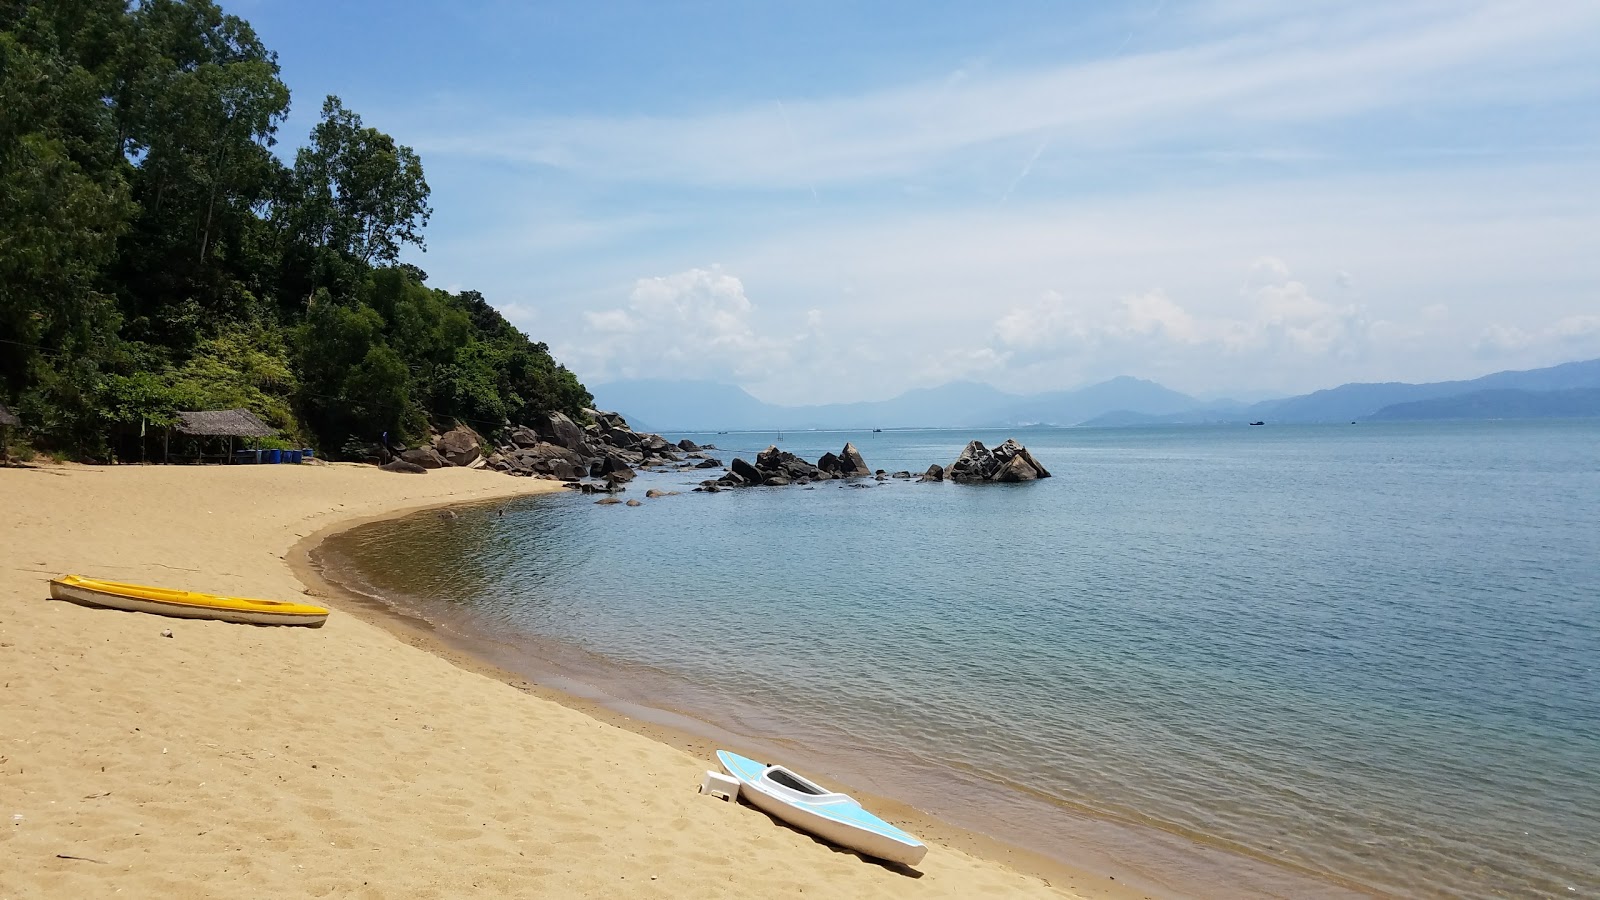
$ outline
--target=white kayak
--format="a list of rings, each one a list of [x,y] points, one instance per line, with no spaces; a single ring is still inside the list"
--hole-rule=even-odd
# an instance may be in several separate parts
[[[921,862],[928,848],[911,835],[868,812],[853,798],[843,793],[831,792],[784,767],[764,764],[724,750],[717,750],[717,757],[725,769],[740,782],[740,796],[758,808],[802,830],[864,855],[911,866]]]

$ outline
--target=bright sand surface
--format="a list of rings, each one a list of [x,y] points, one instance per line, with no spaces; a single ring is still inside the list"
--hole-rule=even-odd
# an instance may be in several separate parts
[[[559,488],[553,484],[464,469],[400,476],[354,465],[230,467],[41,467],[0,469],[0,897],[509,896],[594,897],[855,897],[1106,896],[1107,889],[1074,877],[1080,893],[935,840],[918,876],[831,849],[752,810],[699,796],[695,789],[711,761],[429,652],[339,605],[322,629],[247,626],[88,608],[49,599],[48,578],[65,573],[235,595],[304,600],[304,588],[288,562],[298,541],[362,520],[434,505],[481,501]]]

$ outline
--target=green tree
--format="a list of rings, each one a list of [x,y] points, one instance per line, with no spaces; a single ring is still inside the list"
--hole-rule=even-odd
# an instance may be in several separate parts
[[[330,97],[292,169],[271,152],[291,101],[274,56],[246,21],[205,0],[0,0],[0,401],[17,402],[33,433],[49,445],[87,456],[105,455],[109,436],[138,421],[168,424],[179,409],[244,406],[289,433],[339,448],[347,437],[420,437],[430,418],[465,417],[488,429],[557,409],[576,415],[591,400],[576,378],[474,292],[454,294],[428,287],[422,269],[397,261],[404,246],[423,247],[430,193],[419,157]]]
[[[300,236],[314,246],[332,250],[362,264],[395,262],[402,244],[425,247],[422,232],[432,212],[427,202],[430,194],[419,157],[410,147],[399,145],[389,135],[364,125],[359,115],[344,108],[338,97],[328,96],[322,108],[322,120],[313,128],[310,145],[298,151],[294,169],[298,195],[295,213]]]

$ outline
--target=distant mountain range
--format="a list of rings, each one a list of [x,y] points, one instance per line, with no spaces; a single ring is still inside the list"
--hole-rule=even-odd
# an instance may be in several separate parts
[[[1031,425],[1107,426],[1267,422],[1300,423],[1457,418],[1600,417],[1600,363],[1598,359],[1527,371],[1501,372],[1471,380],[1420,384],[1394,383],[1354,383],[1302,395],[1247,404],[1229,400],[1203,401],[1153,382],[1125,376],[1070,391],[1014,395],[981,383],[963,382],[909,391],[890,400],[807,406],[778,406],[761,401],[735,386],[706,381],[632,380],[591,387],[598,407],[622,412],[635,427],[653,431],[739,431],[929,427],[1023,427]]]
[[[1506,389],[1477,391],[1449,397],[1390,405],[1364,419],[1370,421],[1404,421],[1459,419],[1579,418],[1600,416],[1600,388],[1577,388],[1568,390],[1536,391]]]

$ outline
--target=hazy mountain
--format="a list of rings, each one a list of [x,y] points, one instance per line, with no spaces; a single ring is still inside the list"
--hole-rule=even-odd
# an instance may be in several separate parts
[[[700,431],[769,429],[782,426],[774,420],[773,408],[736,386],[708,381],[643,379],[618,382],[590,387],[597,408],[621,412],[633,428],[648,431]]]
[[[1111,409],[1130,407],[1158,413],[1201,406],[1196,400],[1151,382],[1123,377],[1080,389],[1023,396],[1006,393],[990,386],[971,382],[957,382],[933,388],[911,390],[890,400],[807,406],[782,406],[764,403],[735,386],[701,381],[634,380],[591,387],[599,407],[617,410],[638,427],[661,431],[759,430],[824,428],[831,429],[1016,426],[1043,423],[1069,425]]]
[[[1020,399],[1013,405],[980,421],[986,424],[1005,425],[1047,424],[1074,425],[1113,410],[1135,410],[1145,414],[1158,415],[1182,412],[1200,408],[1203,404],[1194,398],[1152,382],[1121,375],[1108,381],[1075,390],[1043,393]]]
[[[1261,420],[1271,423],[1347,422],[1373,416],[1385,408],[1455,397],[1488,390],[1540,392],[1600,387],[1600,359],[1563,364],[1536,370],[1500,372],[1470,380],[1420,384],[1398,383],[1353,383],[1298,396],[1261,402],[1242,408],[1206,407],[1162,415],[1136,409],[1121,409],[1083,421],[1089,426],[1238,423]]]
[[[1275,423],[1346,422],[1375,415],[1388,408],[1488,391],[1532,393],[1600,388],[1600,359],[1534,370],[1500,372],[1472,380],[1419,384],[1397,383],[1354,383],[1307,394],[1246,405],[1225,399],[1206,403],[1153,382],[1125,376],[1074,390],[1017,395],[971,381],[909,391],[890,400],[806,406],[782,406],[765,403],[735,386],[706,381],[634,380],[591,387],[598,407],[622,412],[635,427],[655,431],[773,430],[1023,426],[1037,424],[1111,426],[1166,424],[1240,423],[1259,420]],[[1475,400],[1481,404],[1500,403],[1533,410],[1542,400],[1506,397]],[[1582,400],[1546,398],[1553,406]]]
[[[1247,412],[1256,418],[1282,422],[1326,422],[1349,421],[1372,415],[1386,407],[1454,396],[1485,390],[1545,391],[1600,387],[1600,358],[1534,370],[1501,372],[1466,381],[1454,381],[1423,384],[1390,383],[1370,384],[1350,384],[1297,397],[1253,405]]]
[[[1443,398],[1389,405],[1364,419],[1370,421],[1466,419],[1508,419],[1600,417],[1600,387],[1551,391],[1534,391],[1510,389],[1483,390]]]
[[[1159,425],[1237,424],[1251,421],[1249,408],[1235,403],[1224,406],[1207,406],[1178,413],[1162,414],[1152,414],[1123,409],[1111,411],[1082,421],[1079,425],[1085,427],[1117,427]]]

